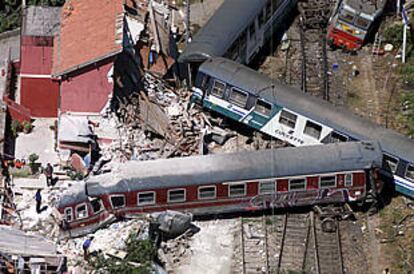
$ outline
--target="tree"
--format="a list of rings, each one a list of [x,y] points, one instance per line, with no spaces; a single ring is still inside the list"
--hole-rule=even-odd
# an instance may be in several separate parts
[[[4,0],[0,2],[0,33],[6,31],[14,29],[20,26],[21,22],[21,18],[22,12],[21,8],[22,0]],[[28,0],[27,5],[55,6],[62,6],[66,0]]]

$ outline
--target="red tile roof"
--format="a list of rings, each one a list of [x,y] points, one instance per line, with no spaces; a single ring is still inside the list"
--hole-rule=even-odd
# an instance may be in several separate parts
[[[54,56],[53,75],[61,75],[93,62],[101,60],[106,57],[114,55],[122,50],[122,36],[124,13],[123,0],[67,0],[63,8],[61,14],[61,25],[60,34],[55,39]]]

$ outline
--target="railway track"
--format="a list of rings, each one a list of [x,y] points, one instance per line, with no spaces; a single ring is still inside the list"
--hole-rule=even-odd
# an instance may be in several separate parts
[[[288,214],[286,216],[283,235],[282,240],[280,256],[279,261],[278,273],[293,271],[300,272],[304,270],[309,236],[310,234],[310,223],[309,214]]]
[[[308,1],[301,1],[298,3],[299,15],[292,26],[292,30],[290,34],[292,44],[291,48],[286,56],[286,65],[285,82],[290,85],[300,88],[302,91],[327,100],[330,100],[330,88],[328,52],[326,38],[327,31],[326,28],[330,13],[334,3],[334,0],[310,0]]]
[[[326,28],[333,1],[329,0],[310,0],[312,1],[300,2],[298,7],[300,14],[299,22],[300,26],[300,34],[302,61],[302,87],[303,91],[322,98],[329,101],[328,59],[327,54]]]
[[[233,267],[233,273],[285,273],[294,272],[302,273],[331,274],[344,273],[339,223],[335,220],[336,232],[324,232],[322,229],[322,222],[311,213],[307,214],[290,214],[267,216],[263,216],[259,218],[240,218],[240,253],[241,257],[236,266]]]
[[[319,218],[315,218],[313,213],[311,214],[312,226],[312,230],[314,241],[315,267],[316,273],[321,274],[343,274],[344,272],[342,253],[341,243],[340,228],[338,220],[333,221],[336,228],[335,232],[324,232],[322,229],[322,223]]]

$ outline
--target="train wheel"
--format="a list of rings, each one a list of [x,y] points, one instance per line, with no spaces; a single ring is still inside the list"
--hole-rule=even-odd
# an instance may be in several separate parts
[[[321,225],[322,231],[326,232],[331,233],[335,232],[337,228],[335,220],[331,218],[325,218],[324,220],[323,218]]]

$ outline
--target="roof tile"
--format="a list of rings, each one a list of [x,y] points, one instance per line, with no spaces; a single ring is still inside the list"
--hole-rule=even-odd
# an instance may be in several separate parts
[[[53,74],[59,76],[91,62],[101,60],[107,56],[118,52],[122,50],[122,38],[120,41],[120,30],[122,36],[124,10],[123,5],[123,0],[69,0],[65,4],[61,12],[61,24],[60,35],[55,38],[54,61]]]

